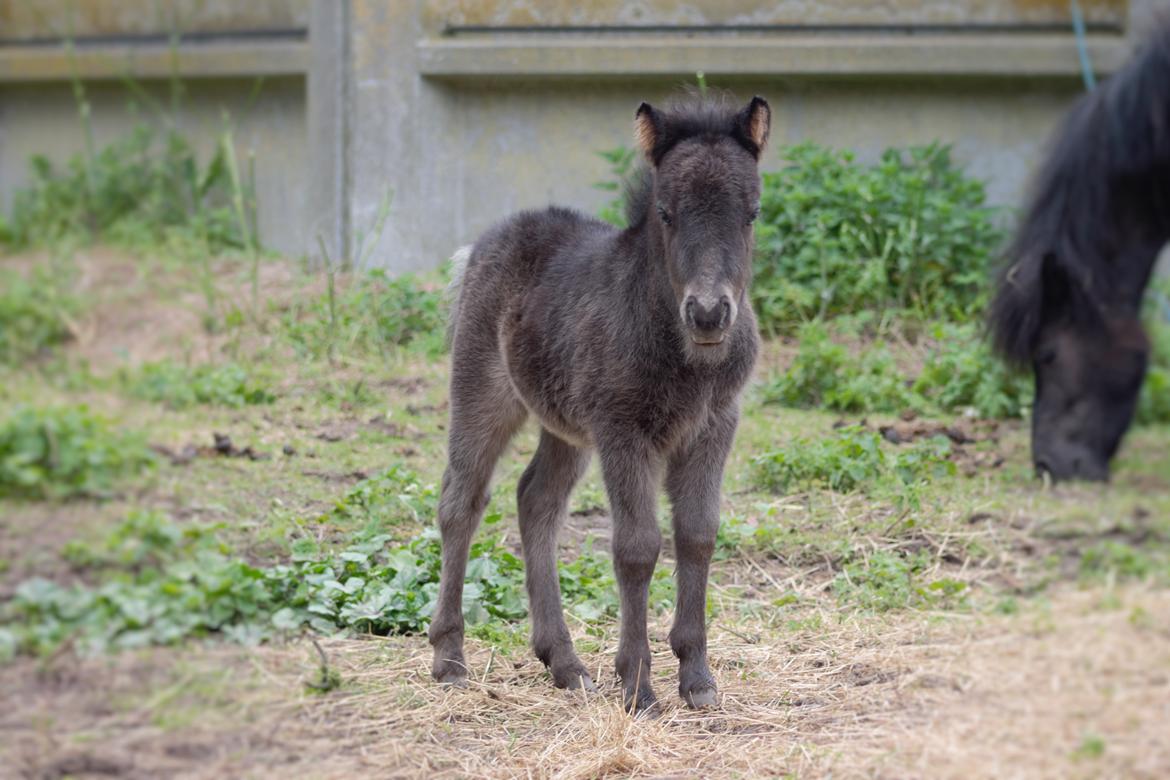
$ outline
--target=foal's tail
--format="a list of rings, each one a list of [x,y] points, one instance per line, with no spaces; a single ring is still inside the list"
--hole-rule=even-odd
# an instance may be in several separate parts
[[[449,316],[446,337],[448,349],[452,345],[458,320],[459,304],[463,280],[473,249],[473,245],[466,245],[456,250],[450,258],[451,266],[451,278],[447,291]]]

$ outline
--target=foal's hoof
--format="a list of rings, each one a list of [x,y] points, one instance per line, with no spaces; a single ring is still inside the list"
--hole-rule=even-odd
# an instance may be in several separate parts
[[[596,692],[597,688],[588,672],[581,668],[568,670],[557,671],[553,672],[554,685],[558,688],[569,690],[583,690],[590,693]]]
[[[682,697],[688,706],[693,709],[701,709],[715,707],[718,702],[718,693],[716,688],[712,687],[705,687],[685,692],[682,692]]]
[[[432,668],[432,676],[439,684],[462,688],[468,687],[467,676],[467,670],[463,664],[452,659],[446,659],[441,661],[436,661]]]
[[[658,702],[652,690],[644,689],[638,691],[636,695],[624,694],[623,706],[628,715],[638,718],[657,718],[661,714]]]

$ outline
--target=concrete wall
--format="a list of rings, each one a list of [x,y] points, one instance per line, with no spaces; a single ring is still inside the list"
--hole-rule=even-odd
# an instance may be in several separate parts
[[[988,182],[993,202],[1014,204],[1051,126],[1082,88],[1066,0],[887,0],[876,4],[842,0],[397,0],[305,0],[288,4],[176,0],[203,37],[182,45],[182,72],[189,91],[183,122],[206,147],[215,141],[223,105],[240,118],[240,152],[255,148],[263,240],[278,250],[315,254],[319,235],[334,257],[354,256],[388,192],[393,195],[392,215],[369,255],[369,262],[399,270],[431,267],[510,211],[556,202],[594,211],[608,196],[591,185],[608,174],[597,150],[629,144],[633,110],[641,100],[661,101],[701,68],[712,85],[769,97],[775,111],[774,146],[807,139],[856,149],[868,160],[888,146],[940,140],[954,145],[957,158]],[[0,28],[0,208],[7,208],[33,151],[62,159],[82,142],[59,47],[4,45],[11,32]],[[155,41],[170,22],[141,10],[127,40],[81,46],[100,137],[109,138],[133,125],[118,78],[125,67],[161,89],[170,68],[169,52]],[[1080,0],[1090,25],[1089,44],[1095,66],[1104,74],[1117,67],[1161,0]],[[102,37],[127,24],[126,8],[148,0],[102,0],[87,6],[86,31]],[[248,116],[239,116],[255,72],[269,73],[260,101]],[[0,21],[13,18],[21,0],[0,0]],[[24,18],[39,36],[57,27]],[[48,12],[70,0],[49,0],[36,6]],[[780,163],[774,147],[766,166]]]
[[[922,144],[941,139],[954,145],[956,157],[976,175],[989,180],[989,195],[994,202],[1008,205],[1018,200],[1024,177],[1054,118],[1079,90],[1077,83],[1014,82],[1010,85],[981,82],[889,82],[877,85],[861,81],[839,80],[820,82],[724,78],[712,80],[714,86],[729,88],[745,100],[753,94],[766,95],[774,109],[772,145],[765,158],[765,168],[774,169],[781,163],[778,147],[810,139],[824,144],[857,149],[862,160],[875,160],[889,145]],[[606,176],[606,164],[593,150],[631,144],[632,113],[643,99],[655,102],[669,94],[670,84],[648,83],[641,86],[612,87],[579,85],[566,89],[553,85],[525,84],[476,88],[453,85],[439,90],[455,115],[455,123],[466,130],[459,144],[464,153],[439,175],[450,175],[452,203],[446,208],[460,238],[474,236],[501,213],[554,201],[593,207],[604,198],[591,184]]]
[[[958,160],[987,180],[993,202],[1016,203],[1036,154],[1059,115],[1083,87],[1065,3],[1028,1],[847,3],[734,0],[681,3],[657,2],[537,3],[502,0],[417,0],[392,4],[370,0],[329,4],[351,47],[345,56],[348,89],[309,98],[329,116],[344,104],[347,144],[339,159],[320,159],[321,172],[344,166],[345,194],[339,207],[349,227],[338,239],[352,246],[355,234],[370,225],[387,187],[395,193],[394,212],[372,261],[398,269],[429,267],[515,209],[557,202],[593,211],[606,197],[591,185],[607,174],[596,150],[629,143],[633,111],[641,100],[663,100],[678,84],[704,69],[710,83],[746,96],[763,93],[774,104],[776,145],[808,139],[857,149],[868,159],[887,146],[940,140],[954,144]],[[1093,25],[1089,43],[1097,68],[1106,73],[1126,59],[1126,21],[1143,3],[1082,2]],[[833,30],[784,27],[805,18],[824,24],[861,25]],[[774,149],[765,164],[772,168],[780,162]],[[973,31],[965,18],[987,25]]]

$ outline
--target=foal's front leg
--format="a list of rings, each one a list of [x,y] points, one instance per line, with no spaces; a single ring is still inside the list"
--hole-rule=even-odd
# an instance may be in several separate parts
[[[598,441],[598,451],[613,518],[613,561],[620,594],[621,629],[615,668],[622,681],[624,707],[633,714],[653,709],[657,701],[650,682],[651,656],[647,632],[647,615],[649,586],[661,547],[662,538],[656,522],[655,501],[660,469],[657,456],[645,442],[617,437]]]
[[[670,643],[673,651],[680,660],[679,694],[693,708],[712,706],[717,702],[717,686],[708,666],[705,614],[707,581],[719,523],[719,509],[723,468],[734,437],[738,416],[738,411],[732,408],[714,416],[706,429],[691,443],[676,453],[669,462],[666,485],[672,508],[672,518],[677,564],[677,602],[674,624],[670,633]]]

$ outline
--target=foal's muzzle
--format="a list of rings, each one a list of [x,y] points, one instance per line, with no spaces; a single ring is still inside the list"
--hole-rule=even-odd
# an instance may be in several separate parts
[[[681,316],[694,343],[703,346],[713,346],[722,342],[736,318],[737,309],[728,289],[724,288],[711,293],[686,294],[681,309]]]

